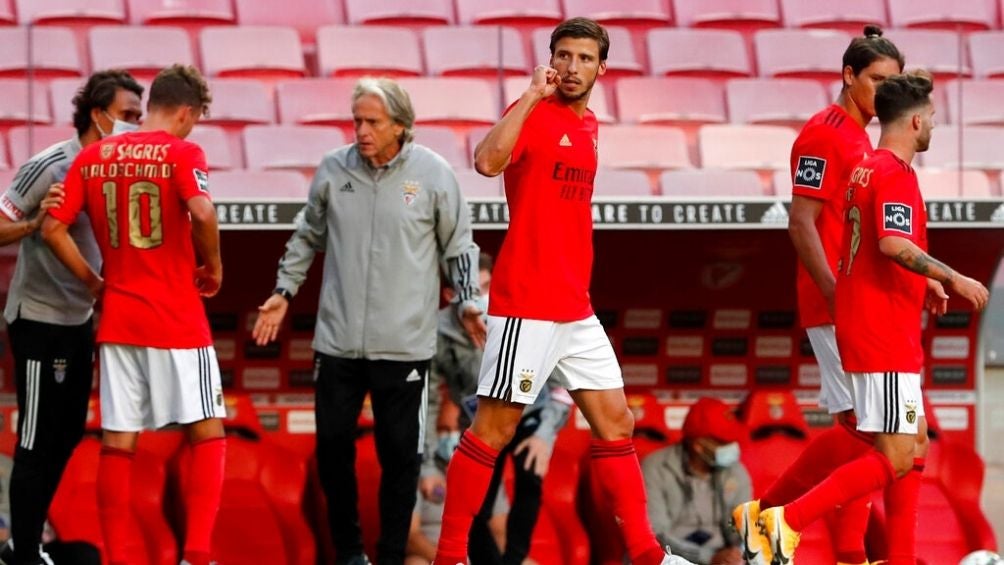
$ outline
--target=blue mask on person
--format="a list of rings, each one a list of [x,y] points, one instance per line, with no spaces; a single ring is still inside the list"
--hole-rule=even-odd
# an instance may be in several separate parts
[[[482,319],[487,321],[487,317],[488,305],[489,298],[488,293],[482,293],[475,302],[475,304],[479,309],[482,313]]]
[[[717,447],[715,454],[713,464],[716,468],[727,468],[737,463],[740,458],[740,448],[738,442],[734,442]]]

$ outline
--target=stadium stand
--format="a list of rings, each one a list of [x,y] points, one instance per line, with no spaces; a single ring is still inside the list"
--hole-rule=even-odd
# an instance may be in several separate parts
[[[726,85],[726,96],[731,122],[739,124],[753,124],[782,125],[798,129],[817,112],[827,104],[827,96],[824,88],[818,82],[805,79],[732,79]]]
[[[0,27],[0,77],[19,77],[24,78],[30,75],[37,79],[81,76],[86,67],[80,57],[76,48],[76,40],[72,31],[62,27]]]
[[[116,23],[120,24],[125,22],[125,11],[122,0],[89,0],[85,2],[78,0],[16,0],[18,20],[22,24],[51,25],[69,25],[76,26],[88,24],[107,23]]]
[[[667,75],[692,76],[710,78],[726,78],[751,76],[754,72],[742,35],[736,32],[724,30],[697,30],[661,28],[652,30],[648,35],[648,51],[650,55],[651,73],[656,76]]]
[[[701,169],[703,170],[688,170],[666,171],[660,177],[661,192],[662,196],[687,197],[731,197],[764,196],[764,188],[757,174],[753,171]],[[785,170],[777,173],[787,175]]]
[[[345,0],[347,19],[350,24],[391,24],[421,26],[426,25],[447,25],[455,22],[451,0],[414,0],[407,2],[401,2],[393,0]]]
[[[160,69],[175,63],[191,64],[195,62],[186,32],[180,28],[166,27],[118,26],[99,26],[90,30],[89,37],[90,58],[95,69],[121,68],[127,70],[137,78],[152,80]]]
[[[430,148],[441,156],[456,170],[470,169],[472,165],[469,157],[473,152],[466,151],[466,143],[461,142],[449,127],[441,126],[425,126],[415,129],[415,141]]]
[[[925,167],[979,169],[993,171],[1004,170],[1004,156],[997,150],[1004,141],[1004,128],[985,126],[972,126],[964,128],[953,126],[942,126],[933,134],[930,149],[921,155],[921,162]]]
[[[0,78],[0,100],[5,101],[0,107],[0,131],[5,131],[11,126],[27,123],[42,124],[50,124],[52,120],[46,88],[44,84],[32,83],[24,79]]]
[[[789,128],[777,126],[751,125],[707,125],[701,127],[699,132],[701,163],[704,168],[748,169],[757,170],[783,170],[789,167],[789,150],[796,137],[796,132]]]
[[[461,25],[507,25],[525,28],[541,26],[554,26],[563,19],[563,14],[559,0],[457,0],[456,5],[458,20]]]
[[[648,177],[643,171],[621,170],[601,168],[596,173],[594,195],[611,196],[650,196],[653,191]]]
[[[515,29],[501,26],[476,26],[472,27],[450,26],[434,26],[426,28],[422,31],[424,50],[429,74],[433,76],[468,76],[492,78],[502,75],[525,75],[531,70],[526,57],[523,40]]]
[[[302,49],[298,34],[290,28],[276,28],[261,26],[244,26],[240,27],[207,27],[200,32],[201,58],[204,72],[211,77],[251,77],[268,82],[285,78],[305,76],[306,72]]]
[[[16,15],[13,7],[12,0],[0,0],[0,25],[12,25],[17,23]]]
[[[245,168],[241,153],[233,153],[224,129],[218,126],[208,125],[199,125],[193,129],[188,139],[202,147],[206,156],[207,163],[211,171],[216,171]]]
[[[599,135],[600,142],[599,163],[600,167],[639,169],[660,172],[665,169],[692,168],[684,132],[680,129],[664,126],[634,125],[613,125],[601,127]]]
[[[336,125],[347,127],[351,125],[353,120],[350,107],[351,95],[356,81],[353,79],[342,78],[338,79],[314,79],[282,81],[276,84],[276,94],[279,122],[285,124],[320,125]]]
[[[566,17],[571,14],[586,16],[594,19],[606,25],[647,26],[657,25],[662,26],[672,22],[671,14],[666,3],[659,0],[636,0],[632,2],[622,2],[618,0],[564,0],[565,11]]]
[[[11,167],[11,162],[19,162],[12,159],[8,159],[8,155],[6,143],[3,136],[0,136],[0,171],[8,171]]]
[[[990,29],[996,27],[997,17],[997,2],[980,1],[952,3],[941,0],[888,0],[891,25],[898,28],[919,28],[938,29],[951,31],[962,30],[969,31]]]
[[[807,78],[828,81],[839,79],[839,68],[834,62],[839,62],[851,39],[850,34],[833,30],[763,30],[755,33],[754,38],[758,69],[760,77],[774,77]]]
[[[418,35],[411,30],[397,27],[375,26],[325,26],[317,30],[317,56],[320,76],[358,76],[375,74],[394,77],[424,75],[424,69]]]
[[[618,114],[623,123],[657,124],[681,126],[692,126],[713,123],[724,123],[728,120],[723,89],[719,83],[708,79],[697,78],[655,77],[624,78],[617,83]]]
[[[249,199],[282,199],[287,198],[299,200],[305,200],[308,193],[308,180],[301,174],[290,171],[273,170],[263,171],[222,171],[212,174],[212,193],[215,198]]]
[[[331,127],[283,125],[251,125],[244,128],[244,155],[251,170],[274,169],[293,169],[298,170],[311,177],[323,155],[334,148],[344,145],[344,137],[340,129]]]
[[[673,0],[673,6],[678,25],[682,27],[693,27],[731,29],[746,32],[762,28],[777,27],[781,25],[781,15],[777,0]]]
[[[919,168],[916,171],[920,187],[925,199],[984,198],[990,198],[999,194],[993,187],[987,175],[980,171],[971,170]]]
[[[174,0],[167,2],[160,0],[126,0],[131,23],[135,25],[171,25],[180,26],[193,33],[202,27],[209,25],[232,24],[236,23],[236,18],[230,0]]]
[[[884,35],[895,43],[902,53],[907,54],[905,70],[921,68],[933,73],[936,79],[940,79],[971,76],[972,70],[968,60],[965,44],[960,36],[950,31],[918,29],[893,29]]]
[[[497,177],[491,178],[481,175],[475,171],[467,169],[456,170],[457,180],[462,192],[466,198],[496,198],[502,195],[502,181],[501,177]]]
[[[944,89],[947,94],[947,103],[944,108],[950,123],[957,126],[980,125],[987,125],[1004,126],[1004,110],[1000,103],[1004,98],[1004,81],[986,80],[963,80],[950,82]]]
[[[500,113],[498,89],[484,81],[472,78],[404,78],[399,82],[408,92],[414,106],[417,124],[449,125],[461,131],[468,127],[494,123]],[[450,94],[444,96],[444,91]]]
[[[814,28],[837,29],[853,34],[860,34],[865,24],[874,24],[884,27],[887,23],[886,5],[884,0],[846,0],[837,5],[827,0],[780,0],[780,6],[786,28]]]
[[[32,127],[22,126],[16,126],[11,128],[8,133],[10,154],[12,163],[24,163],[34,154],[56,143],[64,141],[76,135],[74,128],[70,126],[59,125],[51,126],[36,126]]]
[[[986,32],[975,32],[969,35],[969,52],[974,74],[978,78],[999,78],[1004,75],[1004,59],[1000,55],[1004,50],[1004,32],[996,31],[988,31]]]
[[[261,25],[291,27],[295,28],[299,34],[305,50],[310,53],[316,49],[317,35],[323,26],[345,23],[342,2],[327,0],[297,0],[293,2],[284,2],[281,9],[277,9],[273,3],[256,0],[234,0],[238,24],[257,26]]]

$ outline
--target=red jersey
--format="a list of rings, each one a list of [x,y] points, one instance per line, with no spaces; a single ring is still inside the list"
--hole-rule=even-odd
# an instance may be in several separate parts
[[[86,147],[75,160],[65,180],[65,200],[62,206],[48,211],[53,217],[66,224],[72,224],[81,211],[87,212],[104,260],[104,304],[97,335],[97,342],[175,349],[197,348],[212,345],[212,340],[204,307],[195,282],[196,262],[187,200],[197,196],[208,196],[208,179],[205,155],[199,146],[160,130],[117,135]]]
[[[851,172],[858,163],[872,152],[871,142],[865,130],[854,121],[840,105],[833,104],[815,115],[806,123],[792,147],[791,162],[794,195],[820,200],[825,203],[815,223],[830,269],[835,272],[840,249],[843,226],[844,194],[848,186]],[[833,324],[827,302],[803,264],[798,260],[796,281],[801,325],[806,328]]]
[[[927,246],[925,206],[915,173],[910,165],[888,150],[878,149],[872,157],[859,164],[852,174],[847,206],[846,223],[836,288],[836,337],[844,370],[850,372],[881,372],[892,371],[919,373],[922,367],[921,320],[927,289],[926,277],[910,271],[882,253],[879,247],[880,239],[890,236],[907,238],[926,252]]]
[[[509,226],[493,272],[489,313],[493,315],[565,322],[584,319],[593,314],[589,293],[593,257],[591,200],[597,165],[597,120],[589,109],[581,118],[554,95],[539,102],[529,115],[523,126],[504,174],[504,182],[510,217]]]

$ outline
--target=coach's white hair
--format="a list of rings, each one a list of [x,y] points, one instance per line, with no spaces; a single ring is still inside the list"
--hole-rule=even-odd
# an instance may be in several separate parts
[[[414,140],[414,129],[415,113],[408,93],[394,80],[387,78],[364,77],[357,82],[352,95],[353,106],[360,97],[371,94],[381,100],[391,120],[404,127],[400,140],[401,144]]]

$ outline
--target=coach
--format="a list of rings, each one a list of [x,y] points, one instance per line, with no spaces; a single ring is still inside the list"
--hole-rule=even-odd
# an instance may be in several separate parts
[[[339,564],[366,564],[358,518],[355,467],[356,425],[366,393],[371,393],[377,453],[382,469],[379,500],[381,527],[378,564],[403,564],[423,447],[429,361],[436,351],[440,264],[444,264],[463,307],[459,310],[463,325],[477,345],[484,344],[485,328],[474,300],[478,297],[478,247],[473,243],[468,209],[447,161],[426,147],[413,143],[414,111],[407,93],[393,80],[365,78],[358,82],[351,97],[356,143],[332,151],[324,157],[312,181],[307,204],[295,220],[295,228],[279,264],[276,288],[261,308],[252,334],[259,345],[272,341],[317,252],[325,252],[322,287],[314,339],[316,392],[317,454],[321,483],[328,501],[329,524]]]

